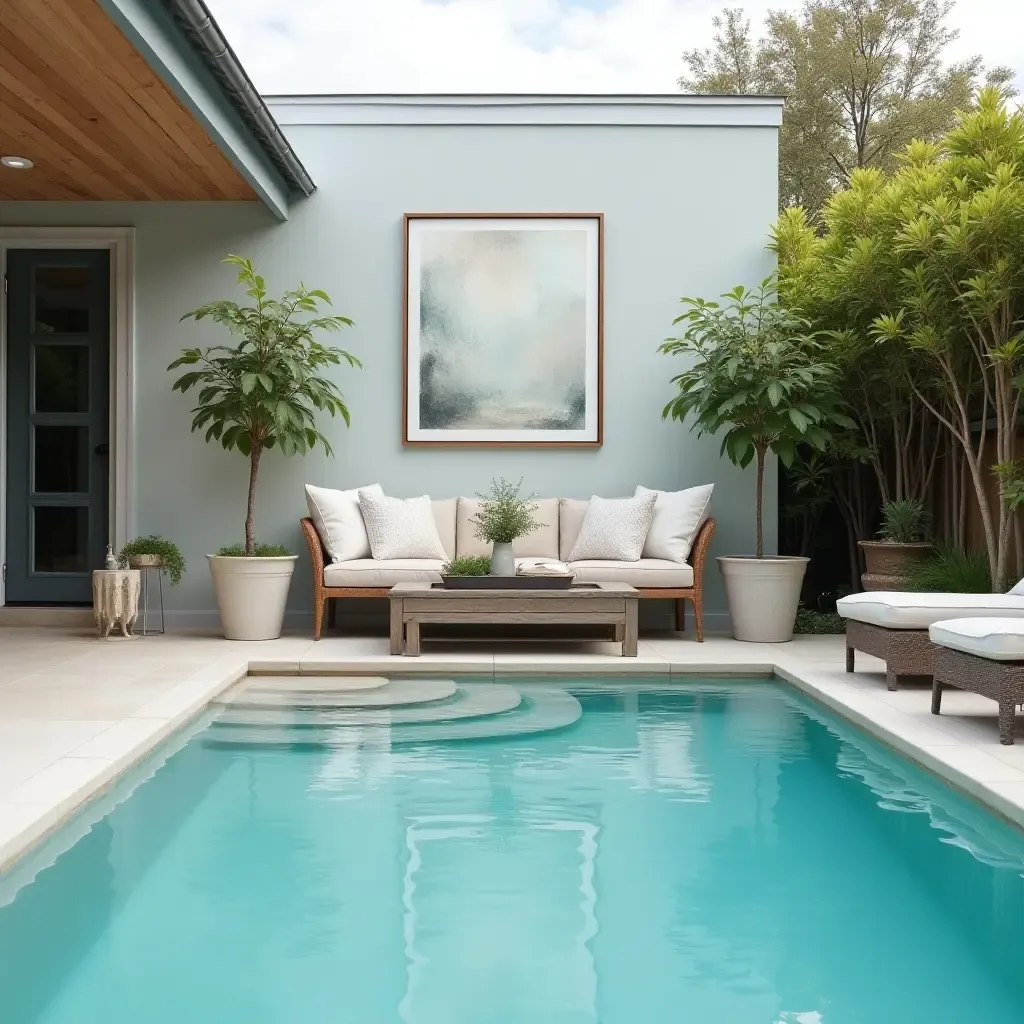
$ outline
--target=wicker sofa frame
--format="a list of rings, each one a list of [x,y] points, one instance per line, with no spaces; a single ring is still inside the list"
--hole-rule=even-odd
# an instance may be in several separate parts
[[[909,678],[927,680],[932,678],[936,646],[930,642],[927,630],[899,629],[889,629],[847,618],[846,623],[846,673],[854,672],[855,650],[872,655],[885,661],[887,689],[893,691],[898,689],[900,679]]]
[[[1024,703],[1024,663],[993,660],[965,652],[939,646],[936,650],[932,691],[931,714],[940,715],[943,687],[952,687],[984,696],[998,702],[999,742],[1004,745],[1014,744],[1017,705]]]
[[[683,588],[637,588],[641,599],[670,599],[675,601],[675,629],[680,632],[685,632],[685,605],[688,600],[693,605],[696,637],[699,642],[703,642],[703,576],[709,546],[717,522],[709,517],[701,525],[694,540],[691,551],[693,582],[691,586]],[[328,612],[328,626],[334,626],[334,598],[387,598],[391,587],[328,587],[324,584],[325,552],[312,520],[305,516],[300,522],[310,553],[312,563],[314,592],[314,639],[319,640],[322,634],[324,611]]]

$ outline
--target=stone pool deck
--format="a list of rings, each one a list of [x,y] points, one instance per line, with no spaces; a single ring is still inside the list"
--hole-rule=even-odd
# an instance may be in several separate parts
[[[995,702],[957,690],[945,693],[941,718],[929,713],[930,689],[919,685],[893,693],[886,690],[882,663],[859,654],[856,674],[845,674],[843,637],[800,637],[785,645],[755,645],[712,635],[703,645],[677,634],[643,635],[636,660],[618,657],[618,645],[588,642],[528,645],[427,644],[421,658],[390,657],[386,637],[330,637],[315,643],[309,637],[289,636],[265,643],[232,643],[216,637],[182,633],[131,640],[98,641],[90,630],[69,628],[0,626],[0,870],[8,865],[246,673],[507,675],[526,673],[661,677],[676,684],[711,675],[779,676],[1020,825],[1024,827],[1024,714],[1018,716],[1018,746],[999,745]]]

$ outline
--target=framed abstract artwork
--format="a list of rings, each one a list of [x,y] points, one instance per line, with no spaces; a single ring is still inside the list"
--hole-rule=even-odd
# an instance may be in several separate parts
[[[602,442],[602,216],[598,214],[409,214],[405,215],[404,442],[406,446],[599,446]]]

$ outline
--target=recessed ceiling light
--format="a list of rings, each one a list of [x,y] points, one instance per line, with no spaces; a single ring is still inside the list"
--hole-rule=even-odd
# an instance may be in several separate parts
[[[6,167],[14,169],[30,169],[34,166],[33,161],[25,157],[10,155],[0,157],[0,164]]]

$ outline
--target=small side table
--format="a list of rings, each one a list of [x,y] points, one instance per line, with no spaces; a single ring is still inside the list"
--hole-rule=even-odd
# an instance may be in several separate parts
[[[92,579],[94,616],[100,638],[107,638],[116,625],[124,637],[131,638],[133,625],[137,617],[141,583],[139,570],[94,570]]]

